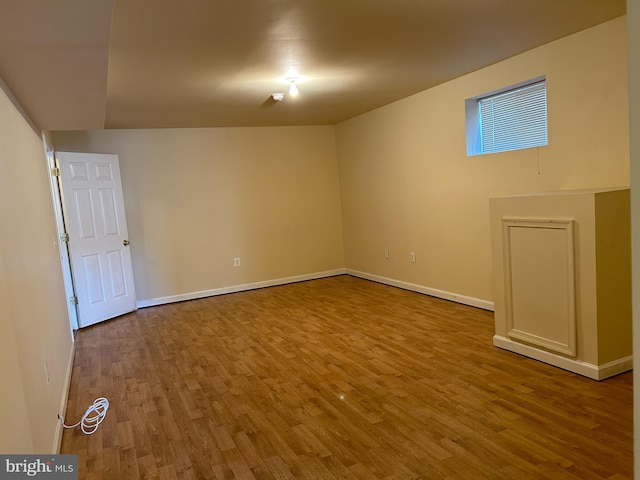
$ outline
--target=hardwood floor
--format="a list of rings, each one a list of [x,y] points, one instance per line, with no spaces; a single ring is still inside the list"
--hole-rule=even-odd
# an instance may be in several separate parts
[[[144,309],[78,332],[66,423],[77,420],[96,397],[105,396],[111,403],[106,418],[94,435],[84,436],[79,428],[64,432],[62,452],[79,454],[80,478],[93,479],[502,479],[632,479],[632,374],[628,373],[597,382],[492,346],[493,313],[346,276],[324,279]]]

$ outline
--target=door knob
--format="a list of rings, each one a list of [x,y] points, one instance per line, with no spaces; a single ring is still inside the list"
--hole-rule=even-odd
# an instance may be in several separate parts
[[[124,246],[128,246],[130,243],[129,241],[125,239],[124,241],[123,239],[123,244]]]

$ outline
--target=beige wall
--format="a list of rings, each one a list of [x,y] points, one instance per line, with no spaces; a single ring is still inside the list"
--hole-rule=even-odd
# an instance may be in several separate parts
[[[630,191],[624,190],[601,193],[595,196],[596,232],[596,255],[598,338],[598,363],[603,364],[614,361],[624,356],[632,356],[632,339],[631,320],[632,316],[631,299],[631,244],[630,221]]]
[[[327,271],[343,268],[342,226],[334,132],[333,126],[312,127],[270,127],[92,131],[88,132],[54,132],[55,150],[119,154],[137,295],[140,301]],[[241,267],[233,267],[233,257],[241,257]]]
[[[48,176],[42,142],[10,101],[6,94],[0,89],[0,213],[3,228],[0,238],[0,368],[2,391],[0,398],[0,451],[4,453],[51,453],[56,449],[57,417],[61,402],[66,393],[66,376],[72,348],[58,249],[54,243],[56,235]],[[44,363],[49,367],[50,383],[45,382]]]
[[[492,300],[489,216],[489,197],[520,193],[594,187],[626,186],[629,181],[628,106],[626,19],[623,17],[546,45],[339,124],[336,132],[344,226],[346,268],[481,299]],[[549,145],[542,148],[467,157],[465,137],[465,99],[536,77],[546,74],[548,95]],[[409,263],[409,251],[416,251],[417,263]],[[390,259],[384,260],[384,248],[390,248]]]
[[[24,388],[17,347],[12,321],[12,316],[7,297],[8,285],[8,279],[5,273],[0,255],[0,378],[2,378],[2,395],[0,395],[0,433],[0,452],[33,452],[33,444],[31,436],[30,421],[24,394]],[[16,432],[9,436],[7,432]]]

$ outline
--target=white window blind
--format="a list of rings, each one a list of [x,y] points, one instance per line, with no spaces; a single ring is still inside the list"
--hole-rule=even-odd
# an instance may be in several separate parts
[[[481,146],[482,153],[490,153],[548,145],[547,122],[546,82],[542,81],[483,98],[478,100],[480,120]]]

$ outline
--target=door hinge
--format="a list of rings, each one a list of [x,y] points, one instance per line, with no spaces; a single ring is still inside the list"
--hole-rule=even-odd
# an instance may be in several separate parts
[[[68,233],[63,233],[59,235],[61,236],[60,237],[61,241],[68,242],[69,242],[70,238]]]
[[[51,175],[55,177],[59,177],[60,175],[60,168],[56,167],[52,167],[54,168],[51,168]]]
[[[78,303],[78,298],[75,296],[73,296],[69,298],[69,303],[73,305],[77,305]]]

